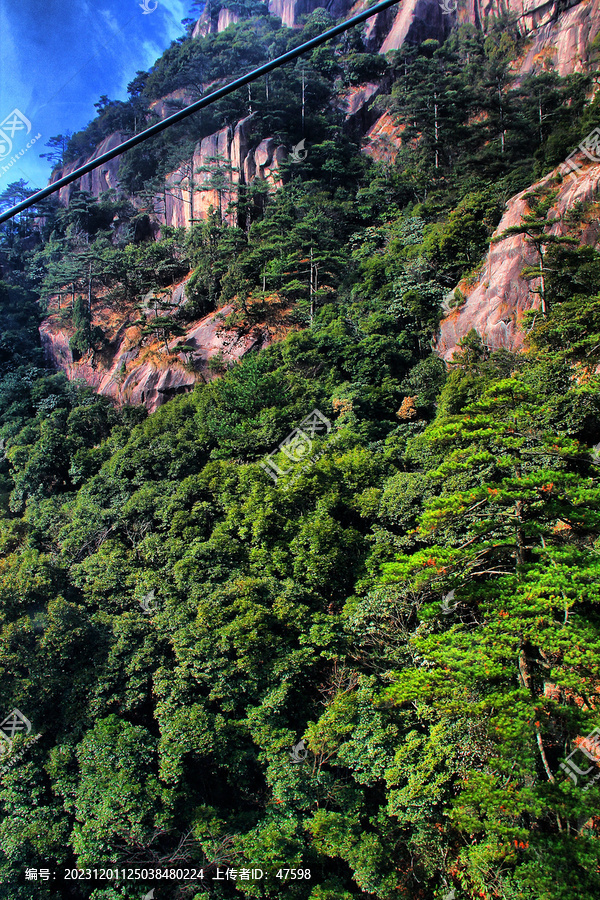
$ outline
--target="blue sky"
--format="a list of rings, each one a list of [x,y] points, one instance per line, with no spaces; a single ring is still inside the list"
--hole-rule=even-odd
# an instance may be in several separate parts
[[[94,103],[105,93],[111,99],[127,99],[126,87],[138,70],[147,70],[175,38],[185,33],[180,20],[192,16],[190,0],[144,0],[153,12],[145,14],[141,6],[141,0],[0,0],[0,124],[16,109],[31,123],[31,133],[26,135],[27,124],[20,119],[7,130],[13,141],[13,154],[23,149],[30,138],[41,133],[41,138],[3,174],[0,164],[0,192],[10,183],[24,177],[34,189],[47,184],[50,167],[39,155],[47,150],[45,143],[51,136],[82,129],[95,115]]]

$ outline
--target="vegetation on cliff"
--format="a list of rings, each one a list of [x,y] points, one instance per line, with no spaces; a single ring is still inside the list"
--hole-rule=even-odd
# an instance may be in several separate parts
[[[5,283],[0,284],[0,681],[5,713],[20,709],[41,738],[14,737],[19,762],[0,770],[0,897],[138,898],[141,885],[23,883],[24,867],[88,867],[181,859],[215,870],[261,868],[266,878],[160,885],[160,897],[285,897],[309,900],[480,898],[575,900],[599,893],[597,811],[600,792],[591,775],[574,778],[559,766],[598,723],[600,672],[600,464],[600,252],[557,241],[546,251],[545,314],[529,320],[527,353],[491,352],[472,331],[448,369],[431,351],[444,294],[478,265],[507,198],[558,162],[589,127],[599,103],[586,103],[587,79],[543,73],[516,86],[509,70],[519,39],[501,22],[502,36],[485,41],[473,29],[459,28],[442,48],[430,42],[389,59],[390,94],[380,97],[404,125],[404,143],[393,167],[367,160],[327,110],[349,56],[371,72],[358,38],[314,56],[304,73],[312,90],[309,155],[302,165],[288,165],[283,188],[270,196],[255,185],[235,197],[231,226],[214,213],[187,233],[165,228],[156,242],[129,198],[77,195],[67,210],[47,209],[42,224],[24,219],[1,229]],[[98,352],[104,338],[93,329],[89,302],[101,294],[106,305],[136,300],[148,335],[231,302],[236,328],[285,315],[288,337],[147,416],[142,409],[116,409],[90,391],[44,369],[37,338],[41,300],[59,296],[79,354]],[[183,41],[168,52],[144,84],[155,93],[189,84],[191,43]],[[233,40],[247,53],[253,26],[242,23],[201,43],[211,69],[198,83],[221,76]],[[298,82],[281,78],[268,87],[281,101],[282,130],[298,126]],[[174,281],[192,271],[186,301],[170,319],[158,307]],[[263,16],[256,33],[298,41]],[[310,870],[310,877],[284,881],[279,870]],[[142,163],[128,161],[123,177],[134,180]]]

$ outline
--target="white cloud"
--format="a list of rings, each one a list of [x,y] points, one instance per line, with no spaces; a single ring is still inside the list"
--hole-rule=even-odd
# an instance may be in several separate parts
[[[12,110],[15,106],[21,108],[26,113],[31,104],[32,91],[31,86],[24,77],[20,46],[8,14],[5,10],[0,9],[0,57],[1,61],[0,72],[0,120]]]
[[[180,0],[158,0],[176,24],[178,28],[178,33],[181,33],[181,28],[180,24],[181,20],[188,17],[189,9],[189,4],[185,3]],[[172,36],[176,37],[177,33]]]
[[[190,16],[190,0],[160,0],[154,13],[145,16],[138,0],[78,0],[74,6],[64,0],[20,0],[20,4],[0,1],[0,119],[17,106],[31,119],[35,128],[41,132],[40,148],[23,157],[18,177],[25,176],[38,186],[46,181],[47,165],[38,155],[51,135],[82,129],[94,114],[93,105],[103,93],[113,99],[127,99],[127,85],[135,76],[136,71],[149,69],[173,41],[184,34],[180,21]]]

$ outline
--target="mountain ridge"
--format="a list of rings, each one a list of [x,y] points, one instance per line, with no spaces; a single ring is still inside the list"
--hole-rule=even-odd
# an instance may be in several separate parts
[[[530,3],[527,7],[515,3],[479,2],[473,0],[447,16],[436,0],[411,0],[396,10],[380,14],[368,23],[364,33],[367,45],[381,53],[410,45],[412,40],[442,40],[456,22],[469,23],[486,31],[486,22],[502,14],[516,16],[519,29],[530,41],[512,67],[518,81],[534,70],[555,66],[562,75],[583,70],[589,63],[589,48],[600,29],[600,0],[583,0],[565,5],[559,2]],[[226,210],[241,188],[261,181],[269,192],[280,188],[291,149],[270,136],[252,135],[257,115],[253,113],[198,140],[188,160],[167,174],[162,191],[154,197],[157,236],[163,226],[189,229],[193,222],[206,221],[212,209],[219,209],[223,222],[238,224]],[[450,359],[466,333],[474,327],[490,345],[519,349],[524,338],[518,326],[522,314],[532,302],[528,286],[519,274],[529,260],[523,240],[514,239],[503,249],[490,250],[484,264],[485,278],[469,290],[466,302],[458,310],[448,311],[442,321],[436,347],[443,358]],[[121,403],[127,398],[149,398],[149,408],[155,409],[160,395],[154,387],[165,378],[148,363],[127,377],[140,380],[122,392],[116,388],[115,369],[130,364],[129,350],[119,348],[103,374],[91,371],[88,363],[73,361],[68,352],[69,337],[55,320],[47,320],[41,330],[48,361],[72,377],[83,377],[89,384],[98,385]],[[343,111],[346,130],[362,141],[362,150],[375,160],[394,159],[402,143],[401,132],[386,109],[382,112],[375,109],[383,81],[376,80],[354,86],[335,100]],[[59,192],[60,203],[67,204],[77,187],[99,198],[105,190],[120,190],[118,158]],[[298,28],[300,18],[320,7],[311,0],[270,0],[269,9],[292,28]],[[216,17],[205,11],[195,24],[192,35],[197,39],[207,34],[221,34],[240,18],[234,11],[222,8]],[[188,91],[180,89],[151,105],[162,116],[194,98]],[[229,173],[227,187],[211,185],[209,169],[216,158]],[[184,375],[178,370],[172,373],[173,388],[188,389],[199,376]],[[92,159],[121,142],[122,134],[117,131],[102,140]],[[366,3],[351,4],[340,0],[333,11],[340,16],[360,11]],[[512,222],[525,191],[509,200],[504,220]],[[80,158],[53,172],[54,180],[74,170],[84,161]],[[196,361],[202,370],[203,351],[199,346]],[[509,253],[511,266],[496,262]],[[491,281],[489,289],[482,284]]]

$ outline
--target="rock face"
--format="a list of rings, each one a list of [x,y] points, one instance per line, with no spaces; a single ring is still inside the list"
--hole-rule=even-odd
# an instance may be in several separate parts
[[[233,224],[230,214],[226,213],[229,202],[234,199],[239,184],[247,184],[256,178],[266,181],[274,190],[282,185],[280,170],[281,164],[288,156],[288,149],[272,140],[266,139],[252,147],[252,116],[248,116],[232,128],[225,128],[200,140],[195,146],[192,157],[167,176],[164,190],[155,196],[155,217],[163,224],[187,228],[194,222],[205,220],[211,207],[216,211],[221,211],[223,221]],[[118,157],[59,191],[59,201],[66,206],[77,186],[98,198],[105,190],[118,188]],[[104,140],[90,159],[96,158],[122,142],[122,135],[115,133]],[[161,115],[169,115],[171,99],[192,102],[180,92],[154,106]],[[70,173],[88,160],[82,158],[52,173],[52,182]]]
[[[561,14],[556,20],[549,20],[536,30],[532,44],[523,62],[523,71],[533,70],[537,59],[549,60],[555,64],[556,70],[561,76],[584,71],[589,60],[589,46],[600,32],[600,0],[584,0],[580,4],[574,5]]]
[[[398,5],[397,11],[378,49],[382,53],[400,48],[404,43],[419,43],[425,40],[433,38],[443,41],[449,32],[455,17],[454,13],[444,14],[441,4],[438,0],[409,0]],[[384,29],[376,22],[374,26],[375,34],[379,37]],[[452,9],[453,3],[446,4]]]
[[[532,38],[520,67],[523,73],[531,71],[551,60],[560,75],[583,71],[588,61],[588,47],[600,31],[600,0],[467,0],[464,4],[455,0],[404,0],[398,6],[381,13],[366,23],[365,33],[369,50],[383,52],[401,47],[404,42],[415,43],[431,38],[444,40],[455,21],[467,22],[485,30],[488,20],[507,14],[515,15],[521,33]],[[319,7],[325,7],[334,18],[357,13],[367,6],[366,0],[353,3],[348,0],[268,0],[269,11],[289,27],[298,27],[301,19]],[[220,32],[240,18],[232,9],[222,9],[210,18],[205,10],[195,27],[193,36]]]
[[[197,381],[214,377],[207,363],[218,353],[231,363],[251,348],[270,342],[272,335],[259,329],[243,335],[223,330],[221,318],[229,313],[229,307],[190,325],[185,335],[161,347],[159,341],[144,341],[134,323],[140,314],[133,310],[113,324],[99,299],[93,308],[94,322],[100,325],[108,339],[104,352],[75,361],[69,347],[70,331],[58,312],[50,314],[39,329],[48,360],[72,379],[80,378],[118,403],[144,403],[151,412],[175,394],[190,390]],[[600,32],[600,0],[457,0],[461,7],[453,10],[456,0],[404,0],[395,7],[366,22],[365,34],[369,50],[384,52],[431,38],[443,40],[457,20],[486,30],[488,19],[513,12],[523,35],[530,37],[523,56],[516,66],[518,75],[538,70],[551,61],[561,75],[587,70],[589,45]],[[275,189],[281,185],[281,166],[290,151],[270,138],[253,138],[253,116],[249,115],[232,128],[225,128],[199,140],[189,158],[167,177],[164,189],[154,200],[160,222],[186,228],[207,216],[211,207],[231,222],[227,208],[239,185],[262,179]],[[443,319],[436,351],[449,360],[461,338],[474,327],[490,347],[520,348],[524,338],[518,327],[522,314],[536,304],[537,296],[520,274],[526,265],[536,263],[535,254],[522,236],[516,236],[491,245],[480,278],[468,293],[466,302]],[[363,137],[363,150],[376,159],[393,161],[401,142],[401,131],[387,112],[377,118],[368,107],[383,85],[373,83],[355,87],[345,96],[347,130],[356,137]],[[299,27],[302,18],[323,5],[336,19],[362,10],[368,0],[275,0],[268,0],[269,10],[290,27]],[[586,166],[575,177],[563,180],[552,215],[562,216],[575,202],[593,200],[600,186],[600,165]],[[76,185],[96,196],[118,186],[119,158],[84,176],[79,183],[60,190],[60,202],[66,206]],[[240,19],[235,8],[204,12],[193,31],[194,37],[220,32]],[[522,193],[510,201],[496,234],[519,222],[527,204]],[[173,104],[186,104],[195,99],[180,91],[153,104],[161,119],[173,112]],[[112,134],[99,145],[91,160],[123,142],[121,134]],[[581,241],[595,246],[599,239],[597,229],[589,225],[578,235]],[[87,160],[81,159],[53,172],[53,182],[75,170]],[[183,297],[184,284],[174,287],[173,296]],[[179,341],[187,345],[185,353],[174,350]],[[563,225],[555,225],[557,232],[567,230]]]
[[[458,12],[459,20],[485,27],[486,19],[508,12],[516,15],[518,26],[522,34],[531,36],[531,43],[519,68],[524,73],[541,68],[545,62],[553,62],[558,73],[562,76],[583,70],[588,60],[589,45],[600,31],[600,0],[483,0],[467,0],[466,9]]]
[[[201,140],[196,146],[192,157],[167,177],[164,195],[157,197],[157,211],[161,220],[170,225],[188,228],[193,221],[206,219],[210,208],[219,212],[222,219],[233,225],[232,216],[227,211],[228,203],[234,199],[239,184],[248,184],[255,179],[265,180],[274,189],[282,185],[279,169],[281,164],[288,157],[288,149],[267,138],[252,148],[252,126],[253,116],[249,116],[237,123],[235,129],[225,128]]]
[[[342,99],[345,103],[345,131],[356,139],[360,140],[362,136],[366,134],[371,126],[377,121],[377,115],[369,103],[385,88],[382,83],[369,82],[351,89]]]
[[[532,39],[517,66],[519,74],[541,69],[551,61],[561,75],[586,70],[589,60],[589,46],[600,32],[600,0],[466,0],[466,7],[452,11],[457,0],[404,0],[398,6],[379,14],[366,23],[365,34],[369,49],[382,53],[431,38],[443,41],[457,19],[485,29],[488,20],[508,13],[515,14],[521,32]],[[258,148],[252,147],[250,115],[233,129],[224,129],[201,140],[196,146],[192,158],[168,176],[166,193],[157,199],[158,215],[166,224],[188,226],[192,220],[206,218],[209,207],[225,209],[238,183],[249,183],[254,177],[265,179],[275,188],[281,184],[278,168],[285,157],[285,147],[273,147],[268,162],[256,163]],[[393,157],[399,139],[385,115],[376,121],[368,106],[381,89],[381,84],[366,84],[352,90],[347,97],[347,129],[355,137],[367,134],[366,150],[379,159],[378,153]],[[269,0],[269,10],[287,25],[297,27],[304,16],[324,5],[335,18],[357,13],[366,6],[366,0],[352,4],[351,0]],[[96,197],[106,190],[118,187],[118,158],[85,176],[76,184]],[[207,8],[195,25],[193,36],[220,32],[240,19],[236,10],[223,8],[209,14]],[[154,111],[162,118],[174,110],[173,102],[186,104],[194,99],[181,90],[153,104]],[[117,133],[106,138],[89,159],[94,159],[121,143],[123,136]],[[69,174],[88,160],[82,158],[53,172],[51,182]],[[75,187],[71,185],[59,191],[59,201],[66,205]],[[215,159],[221,161],[222,174],[217,176]],[[223,183],[217,191],[214,183],[229,180],[231,189]]]
[[[300,18],[310,14],[317,8],[324,7],[335,18],[339,18],[347,13],[352,6],[351,0],[332,0],[332,2],[324,2],[324,0],[268,0],[269,11],[272,15],[280,17],[283,25],[294,27],[298,26]]]
[[[451,359],[461,339],[473,328],[479,333],[484,343],[492,349],[505,348],[515,350],[522,348],[524,335],[518,326],[524,312],[539,306],[539,295],[531,291],[538,284],[526,281],[521,274],[525,266],[539,264],[536,253],[523,235],[514,235],[496,243],[492,243],[479,278],[462,307],[453,311],[442,320],[436,350],[444,358]],[[600,164],[586,166],[562,181],[554,205],[548,214],[549,218],[557,217],[563,220],[566,212],[578,203],[587,203],[598,199],[600,190]],[[547,229],[549,234],[570,235],[578,238],[582,244],[597,246],[600,242],[600,227],[596,221],[575,231],[562,220]],[[523,215],[528,209],[524,191],[510,200],[494,236],[499,235],[507,228],[520,224]],[[557,170],[532,187],[544,187],[556,179]],[[463,294],[468,290],[461,284]]]
[[[41,325],[40,334],[47,361],[55,368],[64,372],[70,380],[82,379],[100,394],[111,398],[118,404],[144,404],[151,412],[174,396],[191,390],[198,381],[207,381],[216,376],[209,367],[210,359],[221,353],[224,365],[232,364],[250,350],[270,343],[271,337],[267,329],[254,328],[247,334],[224,328],[223,321],[232,311],[232,307],[227,306],[189,325],[184,335],[168,342],[168,354],[164,345],[155,340],[142,344],[140,328],[132,324],[139,314],[134,307],[111,329],[109,319],[110,312],[102,307],[102,301],[96,301],[93,308],[94,323],[102,326],[108,339],[108,347],[102,352],[75,361],[69,345],[71,329],[58,314],[51,314]],[[183,300],[185,283],[181,283],[173,292],[173,300]],[[186,345],[186,352],[177,352],[177,344]]]
[[[401,145],[401,136],[403,128],[394,123],[392,115],[387,111],[380,116],[366,133],[362,143],[363,151],[372,158],[377,161],[388,163],[394,162]]]
[[[247,184],[256,178],[266,181],[274,190],[282,185],[280,164],[288,158],[288,149],[269,138],[258,143],[252,139],[252,125],[254,116],[250,115],[238,122],[235,128],[225,128],[200,140],[195,147],[192,156],[166,177],[165,190],[155,196],[155,217],[163,224],[189,228],[192,222],[206,219],[210,208],[221,210],[223,220],[233,224],[231,216],[226,214],[228,203],[235,198],[238,184]],[[116,158],[58,191],[60,204],[67,206],[75,189],[87,191],[97,198],[105,191],[119,188],[118,175],[120,159]],[[97,158],[122,143],[124,137],[119,133],[114,133],[101,142],[92,156],[79,159],[53,171],[50,182],[55,182],[87,162]],[[151,105],[153,109],[161,118],[170,115],[176,108],[194,101],[185,91],[180,90]]]
[[[74,183],[60,189],[58,193],[58,197],[61,204],[67,206],[73,191],[78,189],[89,192],[97,197],[106,190],[118,188],[118,174],[120,159],[116,158],[89,173]],[[110,135],[101,142],[92,156],[85,158],[81,158],[63,167],[54,170],[50,179],[51,184],[63,177],[70,174],[89,160],[95,159],[122,143],[124,138],[119,132]]]
[[[192,34],[193,38],[203,37],[209,34],[220,33],[226,28],[240,20],[240,16],[234,9],[222,8],[216,13],[210,13],[208,3],[196,24]]]

